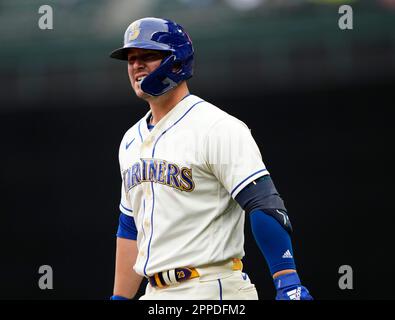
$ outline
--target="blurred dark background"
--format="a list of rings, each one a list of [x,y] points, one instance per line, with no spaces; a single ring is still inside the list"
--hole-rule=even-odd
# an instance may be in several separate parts
[[[247,123],[261,149],[264,160],[287,206],[294,229],[293,241],[296,260],[302,280],[316,299],[394,299],[392,272],[395,268],[393,245],[394,222],[393,185],[393,94],[395,79],[395,0],[376,1],[228,0],[179,0],[47,1],[53,8],[53,30],[41,30],[38,26],[40,1],[1,0],[0,5],[0,137],[1,141],[0,190],[0,299],[107,299],[112,293],[120,182],[118,149],[123,133],[147,112],[149,106],[136,98],[129,84],[125,64],[108,58],[108,53],[122,44],[124,30],[133,20],[146,16],[158,16],[174,19],[185,27],[193,39],[196,52],[195,75],[190,82],[191,91]],[[264,259],[252,238],[247,218],[244,268],[257,286],[261,299],[273,299],[275,292]],[[340,30],[338,7],[347,3],[353,7],[353,30]],[[340,290],[338,268],[349,264],[354,270],[353,290]],[[39,290],[40,265],[50,265],[54,271],[53,290]]]

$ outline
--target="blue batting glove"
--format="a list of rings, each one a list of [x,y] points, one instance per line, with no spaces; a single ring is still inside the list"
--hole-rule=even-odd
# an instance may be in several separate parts
[[[122,296],[114,295],[110,297],[110,300],[131,300],[127,298]]]
[[[293,271],[293,273],[284,274],[274,279],[275,287],[277,291],[276,300],[313,300],[313,298],[305,287],[301,285],[301,283],[297,273]]]

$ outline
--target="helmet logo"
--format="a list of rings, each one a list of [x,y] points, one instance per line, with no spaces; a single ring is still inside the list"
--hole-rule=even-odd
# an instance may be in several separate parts
[[[138,21],[133,23],[132,23],[129,28],[128,33],[127,41],[129,42],[134,40],[139,36],[140,32],[140,22]]]

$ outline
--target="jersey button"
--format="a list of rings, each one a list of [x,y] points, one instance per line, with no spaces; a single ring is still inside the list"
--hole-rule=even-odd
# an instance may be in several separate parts
[[[150,224],[149,220],[145,220],[144,226],[147,227],[151,226],[150,225]]]

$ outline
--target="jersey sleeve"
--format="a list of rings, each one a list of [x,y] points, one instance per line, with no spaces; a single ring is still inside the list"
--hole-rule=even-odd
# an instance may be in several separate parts
[[[248,127],[242,121],[230,116],[219,121],[211,127],[208,133],[205,148],[207,164],[213,173],[233,198],[246,186],[254,180],[269,173],[264,165],[260,151]]]
[[[126,194],[124,182],[122,178],[121,191],[121,198],[119,206],[120,211],[126,215],[134,217],[133,216],[133,211],[131,207],[129,199]]]

